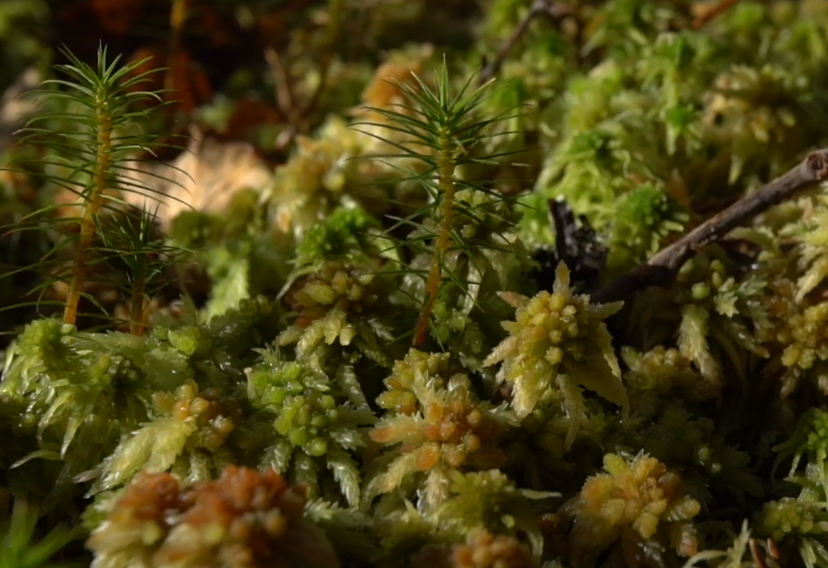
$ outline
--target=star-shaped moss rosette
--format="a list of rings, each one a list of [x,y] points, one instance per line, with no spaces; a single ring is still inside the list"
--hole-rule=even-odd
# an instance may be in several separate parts
[[[776,151],[769,154],[777,157],[769,164],[777,176],[784,171],[789,149],[798,145],[791,141],[808,131],[808,109],[812,94],[807,79],[780,66],[769,64],[757,68],[736,64],[715,78],[714,88],[707,97],[704,120],[710,124],[715,136],[724,144],[729,146],[731,157],[729,180],[731,184],[737,181],[743,174],[748,164],[767,154],[771,147],[776,146]]]
[[[285,360],[277,350],[260,350],[261,361],[247,369],[249,399],[254,408],[262,409],[266,417],[272,421],[272,431],[263,438],[268,442],[259,459],[262,464],[275,469],[296,482],[307,486],[312,496],[319,496],[322,484],[320,466],[330,470],[345,500],[353,507],[359,503],[361,492],[361,471],[353,453],[367,444],[366,427],[375,421],[374,413],[367,409],[354,407],[337,385],[326,376],[303,362]]]
[[[111,490],[129,481],[140,471],[155,474],[171,471],[181,478],[195,481],[208,480],[219,474],[225,467],[238,461],[235,452],[227,445],[227,439],[240,422],[241,416],[237,401],[218,392],[200,392],[196,382],[189,380],[172,394],[156,393],[154,397],[154,408],[152,420],[142,426],[121,442],[114,452],[102,464],[100,479],[93,485],[90,494]]]
[[[394,338],[392,332],[394,309],[388,298],[393,291],[392,284],[384,275],[362,265],[330,261],[322,264],[320,268],[296,282],[286,293],[285,301],[294,308],[296,316],[292,323],[277,336],[274,344],[286,351],[292,350],[296,359],[316,371],[327,375],[335,381],[353,404],[364,409],[368,407],[365,391],[377,390],[380,374],[374,382],[369,378],[367,369],[390,367],[392,360],[388,347]],[[355,369],[361,360],[367,363],[358,368],[363,372],[358,380]]]
[[[450,497],[434,512],[432,518],[440,533],[454,535],[457,540],[481,530],[497,534],[509,535],[526,542],[535,558],[539,560],[544,550],[544,540],[540,525],[538,512],[543,506],[535,507],[533,502],[561,496],[558,492],[536,491],[518,488],[501,470],[488,470],[464,473],[456,471],[451,473]]]
[[[145,474],[137,478],[118,501],[104,523],[89,538],[87,546],[95,555],[92,568],[117,568],[147,566],[162,568],[200,567],[221,568],[311,567],[316,568],[339,568],[340,562],[324,532],[304,517],[306,497],[302,489],[289,486],[285,479],[272,470],[261,472],[229,465],[218,480],[185,485],[169,474]]]
[[[693,389],[692,398],[719,397],[729,375],[733,375],[745,384],[750,370],[750,358],[735,356],[734,343],[753,356],[764,358],[770,354],[765,344],[776,328],[769,317],[769,308],[775,304],[767,300],[768,286],[765,274],[757,269],[741,276],[739,264],[714,244],[690,259],[682,265],[670,290],[654,290],[646,300],[639,298],[635,300],[635,308],[640,314],[641,322],[640,331],[645,342],[662,342],[675,341],[681,355],[691,360],[703,379]]]
[[[740,450],[738,445],[730,445],[728,439],[719,432],[713,419],[694,418],[692,414],[674,401],[663,401],[656,415],[651,417],[652,421],[637,432],[641,436],[633,445],[642,447],[651,456],[662,462],[680,466],[687,482],[692,485],[694,497],[706,506],[714,500],[733,495],[743,503],[746,496],[763,497],[765,493],[764,486],[755,471],[758,461],[747,452]]]
[[[691,521],[701,510],[701,505],[688,495],[686,486],[678,473],[672,471],[656,459],[641,453],[631,461],[615,454],[606,454],[604,458],[605,473],[599,473],[588,478],[579,495],[564,507],[575,517],[570,539],[570,563],[579,568],[593,566],[598,555],[609,546],[621,542],[617,552],[623,558],[628,558],[626,551],[646,542],[658,542],[660,550],[672,550],[680,556],[690,557],[699,551],[699,540]],[[648,557],[646,545],[642,550],[642,560]],[[632,565],[639,565],[641,561],[634,561]],[[653,554],[661,554],[653,549]]]
[[[766,538],[777,554],[784,553],[788,558],[795,554],[807,568],[815,568],[828,564],[828,514],[821,503],[799,498],[785,497],[779,500],[766,502],[761,512],[757,514],[754,520],[754,529],[757,536]]]
[[[812,385],[817,391],[823,394],[828,393],[825,377],[828,367],[828,302],[823,301],[803,302],[796,299],[796,282],[781,277],[769,286],[773,293],[768,302],[769,324],[759,329],[757,335],[773,354],[767,373],[778,378],[779,384],[778,391],[783,398],[788,398],[808,385]]]
[[[525,418],[545,396],[548,391],[569,384],[587,388],[626,412],[629,406],[628,396],[621,379],[621,372],[611,343],[612,339],[603,320],[621,309],[621,303],[598,305],[591,304],[588,296],[574,294],[569,281],[569,271],[564,263],[559,263],[553,292],[542,291],[532,298],[509,292],[501,292],[501,297],[516,309],[515,321],[502,322],[503,327],[510,334],[492,352],[485,361],[486,366],[502,363],[496,377],[511,388],[511,406],[519,417]],[[583,413],[583,402],[580,388],[568,389],[569,395],[562,398],[565,411],[579,415]]]
[[[532,555],[528,547],[510,535],[493,534],[483,530],[477,530],[469,533],[464,543],[440,547],[436,546],[426,547],[411,558],[411,564],[413,568],[432,568],[436,566],[442,568],[498,568],[502,567],[517,568],[538,568],[540,565]]]
[[[404,363],[395,367],[395,372],[385,381],[389,390],[378,398],[378,404],[388,410],[370,433],[371,439],[387,449],[372,465],[363,500],[368,505],[377,495],[387,494],[403,486],[407,492],[414,486],[419,490],[418,506],[424,511],[432,511],[448,497],[450,472],[496,468],[505,465],[508,457],[498,443],[501,434],[516,424],[514,417],[502,404],[499,408],[478,398],[473,392],[471,381],[465,373],[440,373],[449,369],[445,356],[423,353],[411,348]]]
[[[663,399],[672,396],[686,396],[692,399],[708,399],[715,396],[715,390],[700,388],[707,384],[693,365],[691,359],[676,348],[668,348],[662,345],[658,345],[645,352],[640,352],[629,346],[623,347],[620,352],[621,358],[627,369],[624,374],[624,381],[630,393],[632,412],[644,418],[649,418],[656,414]]]

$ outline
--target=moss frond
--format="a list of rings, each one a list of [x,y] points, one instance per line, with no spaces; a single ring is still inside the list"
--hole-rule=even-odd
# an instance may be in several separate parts
[[[60,281],[67,285],[63,321],[74,326],[82,314],[80,306],[82,297],[103,309],[86,290],[93,270],[107,259],[145,259],[147,253],[159,254],[165,251],[146,237],[153,218],[142,207],[137,225],[128,223],[122,227],[134,227],[132,231],[121,233],[130,237],[122,246],[137,247],[112,251],[111,245],[118,235],[112,234],[100,245],[103,212],[124,210],[126,194],[137,194],[145,200],[154,200],[158,189],[136,176],[137,166],[142,154],[153,154],[154,137],[144,131],[151,113],[163,103],[161,91],[143,90],[152,75],[163,70],[142,71],[149,59],[122,64],[120,55],[109,60],[107,50],[102,44],[98,50],[96,67],[91,66],[64,48],[61,53],[69,62],[55,67],[64,78],[46,79],[44,88],[34,93],[42,110],[29,119],[18,133],[18,143],[32,145],[47,153],[47,157],[34,163],[21,158],[13,167],[19,171],[36,172],[49,184],[64,192],[66,204],[45,207],[30,214],[10,231],[43,230],[43,218],[62,228],[57,242],[43,260],[54,266],[48,281],[39,285],[35,291],[44,289]],[[137,267],[134,262],[128,268],[134,282],[130,312],[134,333],[144,330],[143,304],[150,281],[157,273],[143,263]],[[77,206],[80,210],[79,216],[69,212]],[[158,103],[154,108],[146,108],[147,102]],[[70,250],[71,258],[67,261],[66,254]]]
[[[473,88],[471,75],[457,90],[452,88],[447,63],[444,59],[435,76],[433,87],[413,72],[409,78],[391,83],[402,95],[402,102],[383,107],[368,107],[375,120],[356,123],[361,131],[385,143],[390,148],[387,153],[370,155],[374,159],[401,161],[399,167],[424,188],[428,196],[428,204],[399,221],[390,231],[408,226],[415,229],[403,243],[417,250],[427,247],[430,260],[421,267],[422,286],[415,294],[421,304],[414,335],[414,347],[421,347],[426,340],[440,292],[446,282],[452,282],[464,290],[480,284],[474,270],[465,278],[455,278],[450,255],[478,247],[465,242],[466,236],[455,230],[455,216],[465,213],[474,217],[476,209],[462,207],[457,193],[465,190],[485,192],[501,199],[493,190],[462,175],[462,168],[477,164],[492,164],[500,155],[481,153],[480,149],[487,139],[507,134],[492,127],[516,113],[514,108],[492,117],[481,116],[482,103],[486,100],[489,85]],[[390,135],[377,133],[387,131]]]

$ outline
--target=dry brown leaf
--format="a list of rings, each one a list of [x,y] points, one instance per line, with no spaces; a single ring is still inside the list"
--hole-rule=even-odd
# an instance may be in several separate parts
[[[231,199],[238,191],[246,188],[259,190],[269,183],[273,175],[272,169],[256,152],[250,144],[240,141],[226,141],[203,133],[192,127],[189,147],[171,163],[160,163],[144,162],[132,165],[141,171],[132,175],[136,181],[153,189],[153,193],[129,193],[124,196],[125,200],[134,206],[154,209],[158,203],[158,220],[164,231],[168,229],[172,221],[178,214],[191,209],[202,212],[217,213],[226,209]]]
[[[260,191],[272,178],[272,168],[258,156],[252,146],[246,143],[205,134],[193,127],[188,148],[171,162],[155,162],[137,161],[126,166],[137,170],[130,172],[131,183],[152,189],[121,195],[124,201],[138,208],[145,207],[151,211],[157,210],[161,231],[168,232],[172,222],[178,214],[190,210],[217,213],[224,211],[237,191],[248,188]],[[101,305],[117,312],[121,296],[108,277],[102,263],[100,273],[86,283],[84,292],[94,296]],[[56,196],[57,214],[66,217],[77,217],[81,214],[77,195],[65,189]],[[66,283],[57,282],[50,291],[49,299],[64,300],[67,290]],[[72,251],[64,249],[68,261]],[[164,305],[164,301],[156,298],[157,305]]]
[[[423,77],[423,71],[434,54],[434,47],[429,44],[395,53],[377,69],[371,82],[362,93],[363,106],[352,110],[352,115],[357,119],[360,131],[368,135],[372,139],[364,151],[368,154],[381,154],[395,151],[394,144],[406,144],[425,153],[431,152],[420,141],[408,134],[389,129],[389,117],[375,109],[389,110],[404,115],[412,115],[413,111],[402,105],[408,102],[401,85],[405,85],[413,90],[419,89],[415,75],[421,80],[428,82],[427,77]],[[402,167],[410,162],[416,163],[416,159],[398,163]]]
[[[425,64],[433,55],[434,47],[428,44],[416,51],[409,54],[400,54],[396,57],[389,59],[378,68],[372,81],[366,88],[361,96],[363,101],[368,107],[385,108],[404,102],[404,96],[399,87],[400,82],[416,88],[412,74],[421,76]]]

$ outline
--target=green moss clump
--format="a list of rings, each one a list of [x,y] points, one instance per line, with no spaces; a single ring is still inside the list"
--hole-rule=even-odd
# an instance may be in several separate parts
[[[704,223],[733,214],[730,207],[828,144],[828,1],[735,2],[625,0],[544,3],[527,0],[244,2],[172,3],[182,24],[170,42],[195,78],[203,45],[190,49],[196,28],[247,27],[241,42],[230,32],[217,35],[238,48],[225,85],[216,78],[227,57],[208,61],[211,103],[170,115],[127,105],[81,116],[75,104],[98,109],[90,94],[60,82],[30,127],[43,126],[1,153],[29,165],[0,176],[0,315],[6,338],[0,395],[0,526],[23,527],[14,539],[0,538],[0,558],[58,554],[94,568],[246,568],[305,565],[335,568],[693,568],[828,568],[828,231],[828,198],[817,185],[686,251],[664,279],[607,303],[604,289]],[[146,131],[186,123],[207,142],[171,164],[190,169],[199,209],[170,215],[147,207],[130,217],[127,173],[152,195],[169,193],[174,181],[154,176],[133,143],[131,122],[109,130],[109,116],[147,117]],[[261,184],[225,194],[248,175],[222,144],[240,137],[255,147]],[[136,85],[131,66],[83,70],[116,90]],[[87,532],[86,546],[46,536],[63,520]],[[80,200],[90,218],[70,222],[68,187],[96,190]],[[20,35],[6,24],[18,9],[0,9],[0,46]],[[72,326],[56,319],[69,291],[78,303]],[[179,58],[172,57],[166,83],[181,89]],[[80,225],[90,248],[80,254],[70,246]],[[24,502],[43,514],[15,526]],[[61,280],[79,262],[81,279]],[[74,138],[69,154],[54,135]]]

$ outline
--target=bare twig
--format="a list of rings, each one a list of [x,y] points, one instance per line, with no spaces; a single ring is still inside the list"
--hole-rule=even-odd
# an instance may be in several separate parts
[[[295,103],[290,79],[287,70],[283,61],[277,50],[272,47],[267,47],[264,52],[265,59],[269,67],[275,83],[277,108],[291,123],[296,112]]]
[[[696,17],[692,25],[693,29],[697,30],[702,28],[708,23],[721,15],[729,9],[737,4],[740,0],[720,0],[718,3],[707,9]]]
[[[341,0],[331,0],[330,5],[328,35],[322,60],[319,67],[320,71],[319,81],[304,106],[300,106],[297,101],[292,86],[292,79],[286,65],[278,51],[271,47],[265,49],[265,57],[276,84],[276,93],[277,105],[282,115],[286,117],[287,123],[285,130],[281,133],[276,142],[277,149],[284,150],[292,143],[296,136],[307,129],[307,122],[315,110],[323,92],[327,86],[328,77],[335,55],[334,51],[336,43],[341,35],[341,27],[345,20],[344,15],[345,3]]]
[[[296,105],[290,77],[284,62],[276,49],[269,47],[263,52],[274,79],[276,94],[277,107],[280,113],[286,120],[286,127],[276,141],[276,146],[280,151],[288,147],[299,131],[299,112]]]
[[[822,149],[810,153],[803,162],[786,173],[711,218],[683,237],[625,275],[593,294],[593,301],[600,303],[610,302],[622,299],[634,292],[653,286],[665,287],[670,285],[677,271],[688,257],[700,246],[722,238],[733,229],[742,225],[758,214],[811,188],[828,178],[828,149]]]
[[[502,66],[505,60],[528,29],[532,21],[539,16],[546,15],[556,21],[571,13],[571,6],[562,2],[554,2],[550,0],[535,0],[527,14],[514,30],[511,35],[503,44],[493,60],[483,67],[478,80],[481,85],[486,83],[496,75]]]
[[[345,3],[340,0],[330,1],[328,35],[324,52],[323,60],[320,65],[320,72],[319,83],[300,113],[303,120],[309,118],[315,109],[317,105],[322,93],[327,86],[327,78],[333,62],[335,46],[341,34],[341,29],[345,19]]]

